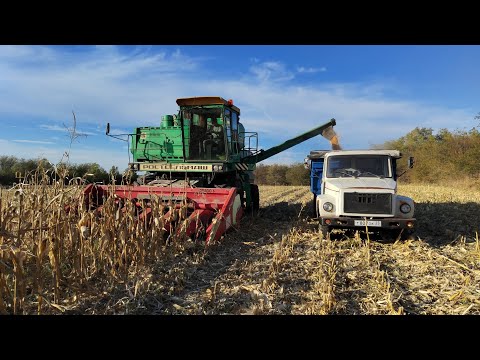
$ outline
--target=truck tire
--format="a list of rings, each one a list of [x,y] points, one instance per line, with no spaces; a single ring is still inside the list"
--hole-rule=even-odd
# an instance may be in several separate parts
[[[317,198],[317,194],[314,194],[313,199],[312,205],[311,216],[313,218],[317,218],[319,216],[317,208],[316,200]]]
[[[384,241],[393,242],[394,242],[398,239],[402,241],[407,240],[410,236],[412,234],[412,230],[408,229],[399,229],[395,229],[393,230],[381,230],[380,233],[381,236]]]
[[[400,231],[402,230],[398,230],[393,234],[395,237],[395,241],[400,235],[400,240],[405,240],[409,239],[409,238],[413,232],[411,229],[403,229],[403,232]]]
[[[258,212],[259,208],[259,194],[258,185],[254,184],[252,184],[251,183],[250,188],[252,203],[252,213],[255,214]]]
[[[328,234],[331,230],[330,226],[326,225],[320,225],[320,231],[322,235],[323,239],[327,239]]]

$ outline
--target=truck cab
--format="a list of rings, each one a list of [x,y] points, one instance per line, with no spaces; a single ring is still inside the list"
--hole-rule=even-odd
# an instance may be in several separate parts
[[[388,235],[394,238],[405,238],[410,234],[415,225],[414,210],[414,202],[411,198],[397,194],[397,181],[398,177],[396,163],[403,155],[397,150],[333,150],[329,151],[311,151],[305,160],[306,167],[310,169],[311,185],[311,190],[314,195],[314,215],[320,220],[320,229],[325,238],[332,229],[354,229],[380,232],[383,236]],[[409,167],[413,167],[413,158],[409,158]]]

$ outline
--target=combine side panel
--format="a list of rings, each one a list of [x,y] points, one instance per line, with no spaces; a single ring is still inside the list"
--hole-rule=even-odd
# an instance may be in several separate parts
[[[90,184],[84,189],[85,203],[89,209],[100,208],[107,197],[112,195],[120,199],[129,199],[138,202],[137,207],[145,206],[142,217],[150,215],[150,199],[159,198],[169,209],[164,215],[165,221],[165,227],[170,233],[173,225],[177,234],[184,231],[187,236],[197,239],[204,237],[207,243],[218,240],[229,228],[240,220],[243,214],[240,198],[235,188],[226,189],[222,188],[185,188],[142,186],[126,186],[94,185]],[[174,210],[182,208],[186,203],[188,212],[186,222],[181,224],[173,224],[172,214]]]

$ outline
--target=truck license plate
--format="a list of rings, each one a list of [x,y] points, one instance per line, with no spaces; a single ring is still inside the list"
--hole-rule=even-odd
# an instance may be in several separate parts
[[[367,226],[377,227],[381,227],[381,221],[367,220]],[[365,226],[365,220],[354,220],[354,225],[357,226]]]

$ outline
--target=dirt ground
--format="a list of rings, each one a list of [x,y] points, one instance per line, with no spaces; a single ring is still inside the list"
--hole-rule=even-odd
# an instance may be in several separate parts
[[[424,185],[399,186],[399,192],[416,200],[417,231],[407,240],[386,242],[374,234],[347,234],[336,231],[324,240],[318,229],[318,222],[310,218],[312,197],[308,187],[260,187],[261,208],[257,215],[244,218],[239,227],[228,233],[222,241],[206,248],[201,244],[188,243],[180,244],[162,261],[130,281],[79,304],[65,313],[100,314],[480,314],[480,251],[477,232],[479,226],[480,192]]]

